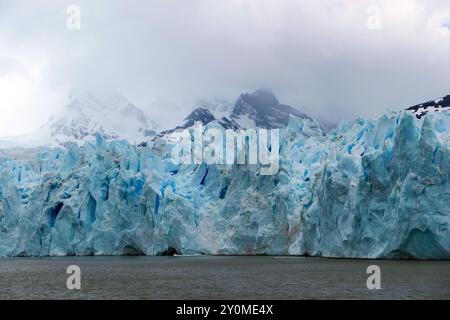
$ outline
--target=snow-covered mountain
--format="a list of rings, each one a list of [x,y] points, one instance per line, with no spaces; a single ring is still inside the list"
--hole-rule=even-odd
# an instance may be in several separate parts
[[[138,143],[147,140],[156,134],[157,124],[147,118],[144,112],[124,97],[118,94],[103,94],[87,92],[73,94],[70,96],[66,105],[61,112],[51,118],[41,127],[35,132],[25,135],[0,139],[0,147],[21,147],[44,146],[60,146],[70,142],[75,142],[82,143],[88,140],[94,139],[96,133],[100,133],[107,139],[125,139],[132,143]]]
[[[217,121],[223,127],[227,129],[237,129],[260,128],[272,129],[277,128],[283,128],[287,126],[290,115],[294,115],[299,118],[304,119],[311,119],[309,116],[292,107],[280,103],[273,93],[265,89],[259,89],[252,93],[242,93],[234,104],[220,99],[208,100],[204,100],[195,105],[192,112],[187,116],[182,124],[174,129],[163,132],[163,134],[179,129],[184,129],[193,126],[195,122],[201,122],[205,125],[213,121]]]
[[[170,130],[166,130],[160,133],[163,135],[182,129],[186,129],[192,127],[195,123],[200,122],[205,125],[213,121],[217,121],[223,128],[228,129],[238,129],[242,127],[230,118],[226,116],[219,117],[215,115],[214,109],[211,110],[208,106],[198,105],[193,108],[193,110],[184,120],[182,124]]]
[[[241,95],[235,104],[230,118],[237,123],[243,128],[256,127],[270,129],[287,127],[290,114],[302,119],[310,119],[310,117],[296,109],[280,103],[273,93],[268,90],[261,89],[251,93],[246,93]]]
[[[427,102],[407,108],[407,110],[409,110],[413,112],[419,119],[429,112],[440,112],[444,110],[450,110],[450,95],[435,100],[431,100]]]
[[[94,140],[96,133],[101,133],[107,140],[124,139],[133,144],[137,144],[150,139],[157,134],[158,125],[153,121],[147,118],[144,112],[126,98],[118,94],[107,94],[95,92],[78,92],[70,96],[66,105],[63,109],[35,132],[19,136],[0,138],[0,148],[30,147],[43,146],[63,146],[71,142],[83,143],[88,140]],[[161,131],[162,135],[181,129],[193,126],[196,121],[205,124],[216,121],[226,129],[269,128],[282,128],[287,126],[290,114],[306,119],[311,119],[307,115],[289,106],[280,103],[274,95],[269,90],[258,90],[252,93],[242,93],[234,104],[220,99],[204,100],[196,104],[181,125],[171,130]]]

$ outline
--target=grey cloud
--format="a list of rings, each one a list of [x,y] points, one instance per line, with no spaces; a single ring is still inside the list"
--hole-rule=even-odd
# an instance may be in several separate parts
[[[43,1],[32,3],[25,1],[0,0],[0,50],[31,64],[44,63],[42,79],[45,84],[41,99],[45,100],[46,92],[58,90],[62,93],[74,88],[98,88],[119,91],[144,107],[156,99],[171,100],[182,110],[190,108],[195,101],[206,96],[220,96],[233,100],[242,92],[260,87],[271,88],[282,101],[317,116],[337,120],[358,115],[376,117],[388,108],[400,108],[449,93],[448,76],[450,69],[450,30],[441,26],[450,20],[450,6],[447,1],[412,0],[376,1],[327,0],[318,2],[297,0],[275,1],[266,0],[188,1],[102,1]],[[81,7],[82,27],[78,32],[66,29],[66,7],[75,3]],[[374,4],[381,8],[381,29],[374,31],[366,27],[367,7]],[[154,108],[148,112],[165,113],[167,108]],[[30,110],[37,112],[38,108],[30,105]]]

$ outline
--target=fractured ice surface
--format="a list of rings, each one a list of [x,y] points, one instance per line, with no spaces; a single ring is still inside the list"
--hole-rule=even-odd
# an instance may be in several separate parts
[[[167,157],[170,153],[170,146],[161,141],[147,146],[133,146],[124,141],[105,142],[99,135],[95,143],[87,143],[82,147],[75,144],[68,149],[44,149],[24,157],[0,154],[0,256],[161,254],[169,250],[184,254],[252,254],[328,256],[332,257],[450,259],[450,148],[450,112],[430,113],[419,119],[409,112],[387,114],[376,121],[361,119],[341,124],[339,128],[324,136],[316,122],[291,116],[288,127],[280,131],[280,171],[274,176],[262,176],[256,165],[173,165]]]

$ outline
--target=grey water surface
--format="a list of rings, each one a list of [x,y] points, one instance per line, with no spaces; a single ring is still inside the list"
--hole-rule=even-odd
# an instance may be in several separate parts
[[[203,256],[187,257],[72,257],[50,258],[0,258],[0,299],[328,299],[450,299],[450,261],[405,261],[333,259],[306,257],[232,256]],[[381,269],[381,290],[368,290],[366,283],[369,276],[366,272],[368,265],[378,265]],[[69,290],[65,284],[69,275],[66,271],[69,265],[78,265],[81,270],[81,290]]]

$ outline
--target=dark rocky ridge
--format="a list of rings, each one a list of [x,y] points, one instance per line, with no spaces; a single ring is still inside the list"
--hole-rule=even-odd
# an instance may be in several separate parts
[[[414,113],[418,119],[419,117],[419,119],[429,112],[440,111],[446,109],[446,110],[450,110],[450,95],[448,95],[444,97],[436,100],[431,100],[424,103],[413,106],[406,109],[407,110],[414,112]]]

